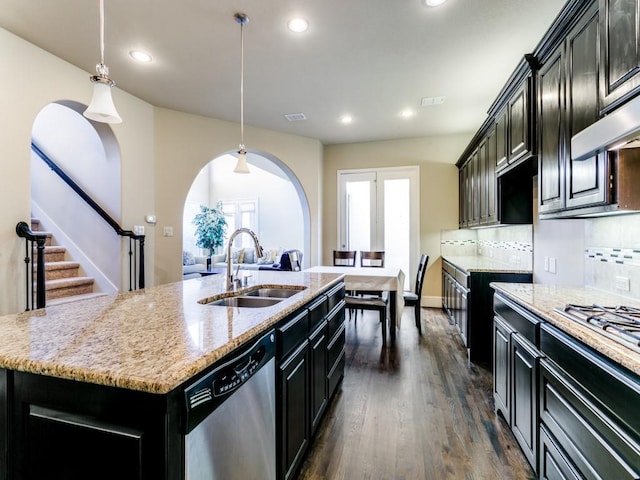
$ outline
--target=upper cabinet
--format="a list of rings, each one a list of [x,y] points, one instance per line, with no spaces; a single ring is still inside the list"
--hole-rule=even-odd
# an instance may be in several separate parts
[[[603,111],[607,112],[637,93],[637,89],[640,85],[640,45],[639,4],[638,0],[600,0],[601,50],[602,67],[599,72],[601,92],[603,100]]]
[[[508,162],[511,164],[531,153],[531,142],[530,119],[532,113],[530,98],[530,77],[527,77],[521,84],[517,90],[508,102]]]

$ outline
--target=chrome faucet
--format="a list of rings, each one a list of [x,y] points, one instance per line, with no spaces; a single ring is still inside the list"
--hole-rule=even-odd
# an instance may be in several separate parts
[[[231,250],[234,239],[241,233],[246,233],[250,235],[254,243],[255,248],[255,252],[258,258],[262,257],[264,253],[263,249],[260,244],[256,234],[252,230],[243,227],[236,230],[230,235],[228,244],[227,257],[227,291],[230,291],[234,289],[234,278],[232,274],[231,264],[232,262],[232,254]]]

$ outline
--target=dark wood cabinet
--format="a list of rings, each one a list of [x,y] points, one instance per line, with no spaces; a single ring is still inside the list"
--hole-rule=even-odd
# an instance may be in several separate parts
[[[496,154],[495,167],[497,172],[508,165],[507,143],[508,133],[507,128],[508,124],[507,119],[507,109],[503,108],[496,116],[495,121],[496,149]]]
[[[281,433],[280,468],[278,478],[288,479],[293,478],[307,448],[309,444],[311,435],[310,430],[310,406],[309,397],[310,393],[309,374],[309,352],[308,343],[305,339],[290,357],[285,360],[279,367],[278,375],[279,379],[278,383],[280,396],[279,406],[281,423],[280,428]]]
[[[537,463],[538,435],[538,400],[537,396],[538,364],[541,355],[539,351],[518,333],[513,333],[511,337],[511,352],[512,366],[511,377],[512,381],[511,414],[511,428],[527,459],[534,468]]]
[[[497,181],[496,176],[497,154],[497,124],[489,132],[486,141],[486,170],[485,174],[486,180],[486,210],[483,211],[484,216],[481,217],[481,223],[486,224],[494,224],[498,222],[497,213]]]
[[[325,319],[309,337],[310,357],[310,385],[311,389],[310,398],[311,429],[312,435],[316,430],[328,403],[327,380],[327,323]]]
[[[600,0],[601,50],[601,68],[599,74],[604,111],[607,112],[637,93],[637,89],[640,85],[640,25],[639,10],[640,2],[636,0]]]
[[[564,208],[564,190],[565,186],[564,175],[564,155],[565,149],[563,129],[564,97],[563,66],[562,48],[560,48],[538,72],[538,181],[539,213],[545,213],[558,211]]]
[[[511,355],[510,340],[513,329],[510,325],[495,315],[493,326],[493,391],[495,406],[495,411],[500,412],[509,424],[511,416],[510,412],[511,396],[511,363],[510,359]]]
[[[530,77],[527,77],[521,84],[517,90],[507,103],[508,119],[508,163],[510,164],[515,162],[531,153],[531,138],[529,122],[531,112],[530,97]]]
[[[581,478],[570,463],[562,449],[552,438],[543,424],[540,428],[540,455],[539,478],[543,479],[564,480],[581,480]]]

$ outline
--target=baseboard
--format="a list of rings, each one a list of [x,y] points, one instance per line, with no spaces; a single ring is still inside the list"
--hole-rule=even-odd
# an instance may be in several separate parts
[[[423,307],[436,308],[442,308],[442,297],[440,296],[422,296],[422,300],[421,304]]]

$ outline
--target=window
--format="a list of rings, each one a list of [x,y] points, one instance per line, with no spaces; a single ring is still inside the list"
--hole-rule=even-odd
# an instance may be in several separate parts
[[[248,228],[256,232],[258,231],[258,198],[254,199],[230,200],[222,200],[222,207],[227,223],[227,231],[224,243],[228,243],[228,238],[236,229],[241,227]],[[249,248],[253,247],[253,241],[246,235],[239,235],[234,242],[234,247],[239,248]]]

